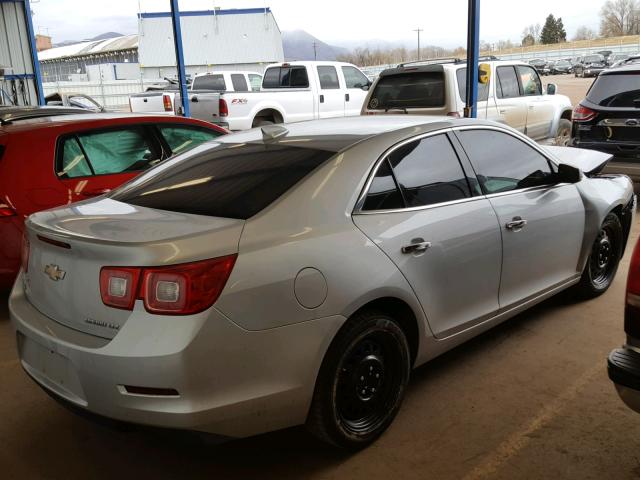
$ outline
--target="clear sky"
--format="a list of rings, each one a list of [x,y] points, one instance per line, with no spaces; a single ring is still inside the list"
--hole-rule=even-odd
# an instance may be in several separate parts
[[[423,44],[451,47],[465,44],[467,0],[398,0],[394,1],[358,0],[180,0],[180,10],[211,9],[214,5],[225,8],[271,7],[281,30],[303,29],[327,43],[351,47],[371,41],[406,42],[413,41],[415,34],[412,29],[423,28]],[[89,38],[108,31],[116,31],[124,34],[137,32],[136,14],[140,5],[141,11],[169,11],[169,0],[32,0],[35,30],[53,35],[53,42]],[[604,0],[481,0],[481,39],[492,42],[502,39],[520,40],[522,31],[527,24],[543,23],[549,13],[562,17],[569,36],[581,25],[586,25],[597,31],[599,22],[599,12]]]

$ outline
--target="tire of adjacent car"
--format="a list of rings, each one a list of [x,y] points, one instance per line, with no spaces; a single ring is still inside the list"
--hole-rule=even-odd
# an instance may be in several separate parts
[[[401,406],[410,374],[411,355],[406,336],[398,323],[390,316],[382,312],[373,310],[358,312],[348,320],[335,337],[330,346],[320,369],[306,426],[312,434],[321,440],[343,449],[356,450],[366,447],[377,439],[391,424]]]
[[[606,292],[615,277],[623,249],[623,229],[619,218],[613,212],[606,216],[594,241],[587,262],[580,280],[574,288],[578,295],[585,299],[594,298]]]
[[[568,146],[571,138],[572,128],[572,124],[570,120],[563,118],[559,120],[558,127],[555,134],[554,139],[554,145],[559,146]]]

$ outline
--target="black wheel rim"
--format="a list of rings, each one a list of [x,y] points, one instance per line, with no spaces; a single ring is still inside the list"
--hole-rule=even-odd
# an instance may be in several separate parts
[[[397,402],[403,382],[403,357],[397,339],[389,332],[377,331],[368,334],[353,343],[342,359],[338,372],[335,391],[335,402],[338,419],[344,429],[352,434],[361,435],[374,431],[381,426],[390,415]]]
[[[618,247],[614,239],[612,232],[608,227],[601,229],[594,243],[589,263],[591,280],[594,285],[598,288],[606,287],[611,281],[615,272],[619,254]]]

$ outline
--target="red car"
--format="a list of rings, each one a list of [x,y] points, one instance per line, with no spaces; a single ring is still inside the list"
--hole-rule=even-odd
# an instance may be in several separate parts
[[[176,154],[226,133],[224,129],[205,122],[182,117],[121,114],[59,114],[55,116],[37,117],[31,111],[22,117],[16,112],[10,117],[0,117],[0,289],[9,288],[16,276],[20,262],[20,249],[24,220],[30,213],[74,202],[105,193],[134,177],[142,171]]]

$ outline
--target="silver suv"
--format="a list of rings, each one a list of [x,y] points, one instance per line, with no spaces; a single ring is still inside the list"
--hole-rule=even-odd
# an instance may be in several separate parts
[[[494,120],[510,126],[538,141],[548,140],[557,145],[567,145],[570,139],[572,106],[569,97],[556,94],[557,86],[549,83],[545,90],[536,69],[523,62],[490,60],[481,62],[490,65],[491,72],[489,84],[479,84],[478,99],[478,118]],[[444,115],[456,117],[462,116],[466,98],[466,60],[451,58],[401,64],[394,68],[384,70],[370,89],[362,109],[362,114],[402,113],[439,116]]]

